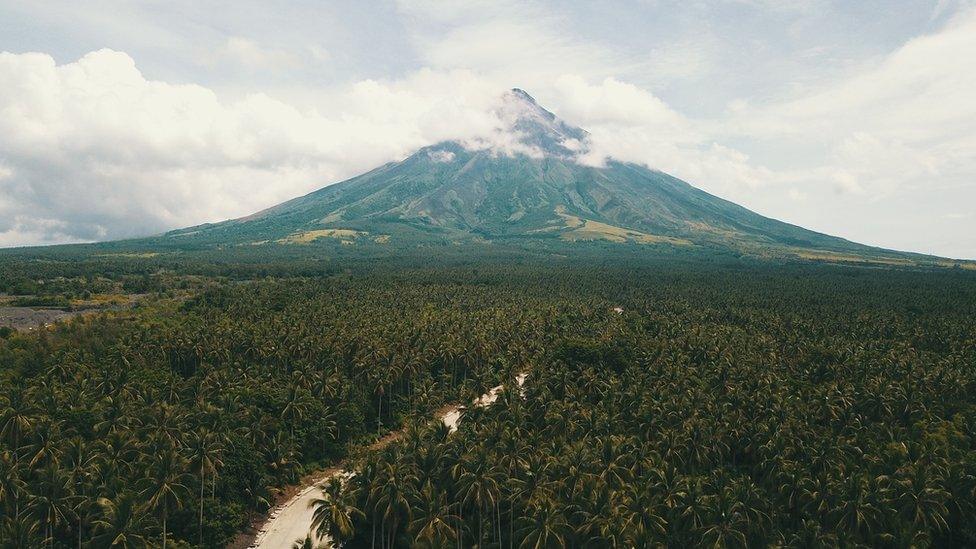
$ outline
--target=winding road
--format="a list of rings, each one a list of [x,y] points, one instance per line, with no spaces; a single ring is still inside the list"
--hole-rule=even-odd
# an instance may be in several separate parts
[[[353,472],[337,467],[324,471],[289,500],[273,509],[265,522],[261,527],[249,549],[289,549],[296,540],[303,539],[309,532],[314,509],[310,506],[312,501],[320,496],[319,486],[331,479],[337,477],[351,478]],[[446,425],[452,432],[456,431],[463,409],[461,405],[454,405],[440,411],[435,417]],[[485,407],[495,402],[504,386],[499,385],[473,401],[472,406]],[[397,439],[400,431],[386,436],[371,447],[375,449],[386,445]],[[520,389],[526,378],[526,374],[522,373],[515,377]],[[327,539],[314,540],[319,543],[323,542],[328,546]]]

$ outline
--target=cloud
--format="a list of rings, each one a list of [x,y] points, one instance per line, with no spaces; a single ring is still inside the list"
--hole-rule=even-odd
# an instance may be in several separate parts
[[[429,158],[434,162],[443,163],[451,162],[455,157],[455,153],[451,151],[441,150],[433,151],[428,153]]]
[[[199,63],[209,70],[226,69],[226,73],[260,74],[265,77],[270,75],[281,76],[288,73],[299,74],[304,71],[320,68],[334,60],[332,52],[318,43],[304,46],[293,44],[288,49],[275,47],[268,44],[239,36],[230,36],[218,47],[200,56]]]
[[[773,99],[733,101],[725,113],[705,118],[691,118],[661,100],[648,99],[644,88],[613,92],[616,84],[577,85],[573,94],[584,106],[565,100],[566,114],[587,121],[600,150],[598,156],[612,155],[668,171],[704,189],[764,213],[822,231],[873,244],[955,256],[976,257],[975,240],[951,237],[960,227],[939,226],[930,216],[971,224],[971,218],[943,218],[957,203],[976,203],[976,136],[971,129],[976,126],[976,9],[959,9],[942,28],[910,39],[887,54],[861,60],[828,78],[786,89]]]
[[[426,141],[419,124],[395,120],[392,126],[383,112],[367,111],[331,119],[316,112],[304,112],[260,93],[233,102],[222,101],[212,90],[197,85],[174,85],[145,79],[127,54],[103,49],[61,66],[46,54],[0,54],[0,106],[0,161],[4,168],[0,184],[3,206],[8,221],[0,229],[3,242],[30,243],[118,238],[156,232],[173,227],[241,215],[327,183],[406,152]]]
[[[0,247],[22,246],[26,243],[41,244],[55,244],[73,240],[72,236],[62,230],[65,224],[59,220],[34,218],[30,219],[14,214],[7,215],[3,208],[0,208],[0,213],[4,213],[3,219],[7,221],[0,221]]]
[[[788,189],[788,195],[790,199],[794,201],[801,202],[807,200],[808,196],[807,194],[794,188]]]
[[[594,39],[582,40],[570,31],[572,23],[560,10],[535,2],[469,0],[447,3],[424,0],[397,0],[398,11],[410,20],[409,33],[425,66],[437,70],[473,69],[499,83],[502,89],[517,87],[539,89],[548,86],[552,77],[565,73],[585,74],[590,77],[607,76],[633,71],[650,63],[658,63],[657,59],[622,54],[603,42]]]
[[[856,176],[845,170],[837,170],[827,176],[827,179],[833,183],[834,190],[839,193],[851,193],[861,195],[865,194],[865,190],[859,182]]]
[[[880,59],[864,63],[856,73],[824,83],[795,97],[759,105],[736,104],[714,137],[723,141],[746,135],[761,147],[796,151],[810,167],[790,175],[807,181],[807,191],[815,191],[817,185],[845,194],[861,195],[875,202],[913,190],[973,186],[972,177],[976,170],[976,101],[976,9],[958,13],[942,30],[914,38]]]
[[[724,2],[729,4],[746,6],[755,9],[779,12],[808,12],[814,9],[824,9],[824,4],[823,0],[794,0],[790,2],[783,2],[779,0],[724,0]]]
[[[250,69],[270,69],[293,68],[300,66],[302,62],[298,56],[283,50],[263,46],[249,39],[235,36],[227,39],[222,46],[217,49],[210,60],[211,64],[226,62],[231,62]],[[315,48],[308,51],[315,58],[322,59],[326,58],[325,52],[319,48]]]
[[[651,93],[636,86],[613,78],[605,78],[600,84],[591,84],[579,75],[563,75],[555,81],[555,100],[560,106],[560,110],[563,116],[576,120],[588,127],[607,124],[618,126],[633,127],[644,126],[653,128],[657,131],[668,133],[670,139],[686,140],[695,138],[685,134],[689,129],[689,122],[681,115],[673,110],[662,100]]]
[[[147,78],[140,69],[159,75],[121,51],[102,50],[60,65],[46,53],[0,54],[0,245],[124,237],[242,215],[407,155],[423,146],[454,138],[471,147],[532,154],[507,132],[505,116],[496,109],[500,91],[523,86],[547,109],[590,132],[589,144],[576,143],[586,163],[599,164],[609,156],[669,172],[715,194],[787,220],[871,243],[976,257],[976,243],[946,244],[965,248],[916,247],[930,235],[921,229],[894,231],[883,224],[921,201],[935,218],[976,196],[972,180],[976,165],[976,11],[955,1],[936,11],[941,28],[871,54],[841,59],[829,40],[782,44],[791,58],[751,67],[743,60],[716,68],[716,60],[736,61],[716,22],[677,18],[675,24],[693,26],[695,34],[668,35],[658,42],[642,41],[647,32],[630,30],[627,44],[598,29],[588,35],[576,15],[532,2],[397,1],[397,22],[414,49],[403,54],[412,63],[331,82],[253,81],[284,66],[297,75],[313,64],[336,66],[356,57],[331,40],[324,49],[304,46],[318,39],[311,33],[283,42],[245,28],[202,41],[221,44],[211,60],[249,80],[226,88],[204,76]],[[790,25],[782,34],[792,37],[819,9],[813,0],[783,15],[781,3],[758,0],[728,0],[754,6],[750,16],[769,12]],[[778,65],[812,51],[796,72],[776,73]],[[720,13],[721,4],[693,2],[688,9],[695,13]],[[747,42],[761,54],[778,42],[752,39]],[[691,93],[674,94],[669,79],[683,80]],[[611,15],[603,23],[614,30],[628,26]],[[784,74],[814,74],[782,82]],[[209,85],[172,84],[159,78]],[[672,10],[679,3],[655,2]],[[952,226],[972,224],[972,216]],[[695,107],[711,100],[717,107]]]
[[[582,151],[578,161],[587,165],[602,166],[608,158],[637,163],[681,177],[720,195],[726,196],[744,192],[752,192],[775,179],[771,171],[752,162],[748,155],[734,148],[715,142],[708,130],[708,125],[686,117],[646,90],[614,78],[606,78],[598,83],[592,83],[577,75],[563,75],[555,80],[551,95],[558,114],[587,129],[590,134],[586,149]]]
[[[335,107],[331,112],[300,108],[258,92],[230,102],[208,88],[193,84],[179,85],[146,79],[128,54],[102,49],[60,66],[49,55],[0,53],[0,80],[8,84],[0,89],[0,144],[0,244],[23,244],[99,240],[144,235],[176,227],[244,215],[409,154],[423,146],[452,138],[503,153],[527,152],[508,131],[497,107],[499,92],[493,84],[467,71],[420,71],[396,82],[362,81],[332,93],[325,102]]]

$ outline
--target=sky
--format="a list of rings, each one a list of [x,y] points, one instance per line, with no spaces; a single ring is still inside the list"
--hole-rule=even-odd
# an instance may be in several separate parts
[[[976,3],[964,0],[654,0],[571,2],[485,0],[311,1],[22,1],[0,0],[0,247],[116,239],[242,216],[409,155],[420,147],[445,140],[475,137],[493,128],[492,109],[505,90],[518,86],[566,121],[589,131],[595,153],[669,172],[698,187],[771,217],[870,245],[976,260]]]

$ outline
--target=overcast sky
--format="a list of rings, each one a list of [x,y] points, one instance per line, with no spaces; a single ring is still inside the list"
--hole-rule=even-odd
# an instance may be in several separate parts
[[[560,117],[591,132],[596,150],[671,173],[705,190],[769,216],[872,245],[964,258],[976,258],[976,3],[956,0],[650,0],[626,2],[434,1],[163,2],[0,0],[0,181],[0,246],[87,241],[127,237],[244,215],[405,156],[421,146],[482,131],[486,112],[505,89],[520,86]]]

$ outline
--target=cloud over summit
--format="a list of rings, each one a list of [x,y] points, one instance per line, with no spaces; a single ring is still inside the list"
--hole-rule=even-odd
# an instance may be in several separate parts
[[[438,83],[420,75],[407,88],[362,81],[335,98],[348,107],[340,112],[323,113],[313,109],[303,110],[259,92],[229,102],[208,88],[190,84],[175,85],[146,79],[126,53],[99,49],[74,62],[59,65],[46,54],[0,54],[0,81],[13,84],[0,89],[0,167],[0,188],[5,199],[0,203],[0,244],[10,245],[138,236],[179,226],[243,215],[409,153],[422,146],[446,138],[473,137],[498,126],[482,97],[452,97],[447,93],[425,93],[424,86]]]
[[[947,255],[976,257],[976,218],[958,208],[976,202],[976,40],[976,9],[963,2],[943,2],[903,13],[819,0],[788,10],[768,2],[684,3],[656,0],[623,10],[610,6],[556,10],[542,1],[451,4],[403,0],[385,7],[322,7],[313,18],[298,3],[272,10],[254,3],[231,22],[208,8],[179,3],[156,14],[136,5],[112,10],[113,0],[104,0],[102,18],[75,7],[0,7],[0,17],[34,27],[30,35],[2,35],[0,58],[0,246],[121,238],[243,215],[405,156],[419,148],[448,139],[509,152],[519,150],[495,108],[500,93],[512,87],[526,88],[544,107],[590,133],[581,161],[598,164],[609,156],[659,169],[764,214],[871,244]],[[874,21],[855,37],[848,26]],[[23,41],[42,53],[24,53]]]
[[[336,110],[301,109],[263,93],[253,93],[234,100],[223,99],[212,89],[193,84],[174,84],[146,79],[128,54],[107,49],[88,53],[79,60],[59,65],[46,53],[0,54],[0,81],[14,83],[0,91],[0,130],[6,137],[0,144],[0,186],[6,199],[1,203],[0,244],[7,245],[120,238],[143,235],[177,227],[243,215],[404,156],[421,147],[446,140],[457,140],[472,148],[491,149],[503,154],[540,154],[524,144],[511,129],[517,114],[500,104],[504,95],[491,80],[466,71],[421,71],[397,82],[361,81],[331,94]],[[611,97],[573,99],[578,110],[595,122],[623,120],[621,112],[644,100],[659,109],[657,99],[609,79],[599,89],[609,88]],[[578,92],[600,93],[578,78],[566,77],[556,89],[564,97],[574,98]],[[611,96],[617,91],[621,100],[637,93],[637,102],[623,103]],[[611,107],[609,111],[595,110],[597,104]]]

